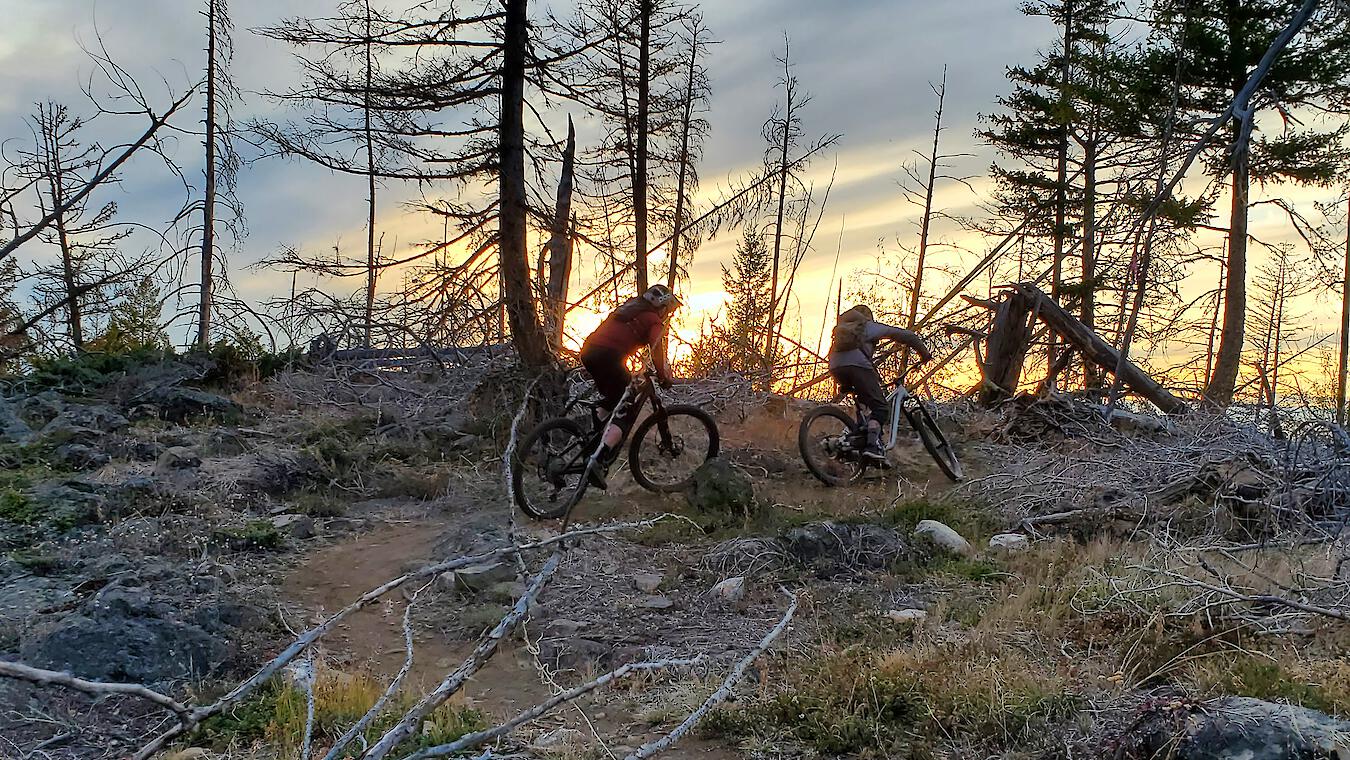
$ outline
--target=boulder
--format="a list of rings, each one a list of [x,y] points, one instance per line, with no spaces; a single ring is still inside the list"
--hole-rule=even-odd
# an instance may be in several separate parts
[[[746,592],[746,579],[740,575],[722,580],[713,586],[710,593],[713,598],[724,602],[735,603],[744,599]]]
[[[225,419],[242,414],[242,407],[233,401],[222,396],[197,389],[178,386],[159,388],[151,394],[148,400],[157,406],[161,417],[170,422],[183,423],[195,418],[210,418]]]
[[[641,606],[648,609],[659,610],[663,610],[668,609],[674,606],[674,602],[666,596],[652,596],[642,601]]]
[[[752,481],[745,473],[729,461],[721,458],[714,458],[702,464],[694,473],[692,483],[685,493],[691,507],[701,512],[742,516],[750,513],[754,505],[754,493]]]
[[[925,621],[929,614],[924,610],[918,609],[903,609],[901,610],[890,610],[884,613],[884,617],[894,622],[904,624],[910,624]]]
[[[1024,551],[1030,547],[1030,540],[1026,535],[1020,534],[1008,533],[1006,534],[999,534],[992,537],[989,542],[989,548],[994,551],[1000,552],[1013,553]]]
[[[296,539],[302,540],[311,538],[316,535],[313,519],[306,515],[292,513],[278,515],[271,518],[271,525],[282,533]]]
[[[21,659],[26,663],[49,669],[68,671],[85,679],[150,684],[162,684],[204,678],[231,653],[225,641],[208,633],[200,627],[177,619],[175,612],[143,591],[116,589],[104,594],[84,611],[30,626],[23,632],[19,649]]]
[[[636,589],[645,593],[653,593],[660,587],[664,580],[664,575],[657,573],[637,573],[632,576],[634,586]]]
[[[65,399],[57,392],[49,390],[24,398],[15,404],[15,412],[32,428],[41,428],[59,415],[66,407]]]
[[[157,458],[154,470],[157,475],[169,475],[179,470],[196,468],[201,465],[202,459],[196,452],[189,448],[182,446],[173,446],[162,452]]]
[[[83,406],[69,405],[54,418],[50,424],[63,421],[72,425],[92,429],[104,433],[111,433],[123,430],[130,424],[126,418],[113,408],[105,405],[93,405]]]
[[[908,548],[897,532],[887,527],[873,524],[848,524],[832,521],[825,521],[792,528],[784,534],[781,540],[785,552],[800,564],[813,568],[820,577],[830,577],[841,573],[885,569],[909,555]]]
[[[99,468],[111,462],[111,457],[103,451],[88,445],[77,443],[67,443],[59,446],[53,451],[52,462],[73,470],[90,470]]]
[[[970,543],[956,531],[943,523],[933,520],[922,520],[915,527],[915,535],[931,542],[936,548],[949,553],[967,556],[974,554],[974,549]]]
[[[442,582],[444,586],[448,583],[450,588],[474,593],[486,591],[497,584],[514,581],[516,577],[516,570],[510,565],[503,562],[494,562],[465,567],[442,575],[443,579],[450,577]]]
[[[20,417],[12,404],[0,398],[0,442],[13,443],[26,443],[31,437],[33,432],[30,426]]]
[[[1340,760],[1350,757],[1350,721],[1339,720],[1315,710],[1244,697],[1226,697],[1198,704],[1178,700],[1169,702],[1158,700],[1146,704],[1143,713],[1116,742],[1121,749],[1117,757],[1139,759],[1165,756],[1179,760]]]

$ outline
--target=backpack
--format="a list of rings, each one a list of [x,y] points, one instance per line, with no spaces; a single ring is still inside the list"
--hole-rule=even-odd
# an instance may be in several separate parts
[[[647,299],[639,295],[629,299],[622,304],[613,312],[613,316],[625,324],[630,323],[643,313],[652,312],[657,309]]]
[[[866,321],[855,317],[851,314],[845,313],[833,329],[830,353],[841,353],[856,350],[863,350],[865,343],[865,335]]]

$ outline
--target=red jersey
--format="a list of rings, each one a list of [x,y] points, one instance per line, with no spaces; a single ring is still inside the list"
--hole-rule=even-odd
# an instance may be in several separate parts
[[[628,356],[641,347],[655,345],[660,342],[665,330],[665,323],[660,313],[655,310],[645,310],[639,312],[626,322],[616,312],[607,317],[595,331],[585,340],[583,348],[606,348]]]

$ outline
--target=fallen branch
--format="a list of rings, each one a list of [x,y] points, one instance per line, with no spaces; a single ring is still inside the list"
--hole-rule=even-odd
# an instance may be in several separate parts
[[[338,740],[325,755],[322,760],[335,760],[341,755],[343,750],[378,717],[386,705],[401,686],[412,667],[414,658],[413,633],[410,616],[420,590],[408,601],[402,619],[402,628],[405,646],[405,659],[402,666],[386,689],[371,708],[346,732]]]
[[[0,676],[26,681],[41,685],[55,685],[94,695],[120,695],[133,696],[153,703],[171,711],[182,720],[190,713],[191,708],[167,696],[137,684],[95,682],[78,678],[69,673],[41,669],[7,661],[0,661]]]
[[[498,726],[482,731],[468,734],[453,742],[424,749],[408,756],[403,760],[424,760],[428,758],[450,755],[472,748],[503,735],[550,712],[561,704],[572,701],[611,682],[639,671],[648,671],[691,666],[699,661],[695,658],[626,664],[593,680],[562,692],[527,710]]]
[[[204,720],[233,707],[314,643],[332,630],[342,620],[410,581],[434,577],[445,572],[557,544],[578,537],[651,527],[671,516],[663,515],[650,520],[593,527],[569,532],[531,543],[441,562],[395,578],[369,591],[323,622],[302,634],[289,646],[252,676],[210,705],[193,708],[185,713],[179,713],[180,721],[178,725],[165,731],[144,746],[132,756],[134,760],[145,760],[163,749],[175,739],[191,731]]]
[[[761,656],[786,630],[797,608],[798,602],[796,596],[789,593],[790,605],[781,620],[761,641],[758,646],[737,664],[718,689],[679,725],[661,739],[644,745],[626,757],[625,760],[645,760],[671,747],[695,726],[708,712],[728,699],[735,684],[739,682],[750,665]]]
[[[479,643],[457,670],[448,675],[435,689],[420,700],[362,756],[363,760],[380,760],[420,727],[424,718],[455,694],[495,653],[501,641],[513,631],[528,612],[534,600],[557,570],[561,562],[561,554],[553,553],[515,605]]]

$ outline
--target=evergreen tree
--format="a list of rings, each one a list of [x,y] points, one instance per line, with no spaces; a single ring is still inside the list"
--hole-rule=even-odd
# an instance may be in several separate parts
[[[733,371],[747,373],[760,369],[764,366],[761,335],[768,318],[771,302],[769,279],[771,264],[770,254],[761,235],[753,229],[746,229],[732,257],[731,267],[722,266],[722,285],[731,298],[727,307],[727,322],[723,335],[731,360]]]
[[[1217,180],[1229,178],[1229,238],[1222,327],[1214,365],[1204,392],[1208,401],[1224,407],[1233,399],[1246,336],[1248,221],[1251,183],[1291,182],[1302,184],[1329,184],[1345,162],[1340,146],[1345,129],[1321,129],[1305,126],[1291,116],[1296,109],[1340,108],[1350,93],[1350,33],[1333,8],[1323,9],[1289,44],[1275,61],[1250,101],[1252,120],[1234,119],[1227,140],[1215,140],[1206,154],[1210,174]],[[1180,121],[1205,129],[1207,120],[1228,110],[1268,49],[1295,16],[1303,2],[1295,0],[1159,0],[1156,27],[1181,42],[1151,47],[1151,63],[1158,74],[1178,72]],[[1280,115],[1280,130],[1266,133],[1264,115]]]

